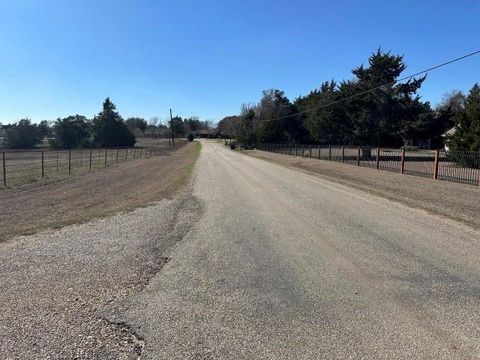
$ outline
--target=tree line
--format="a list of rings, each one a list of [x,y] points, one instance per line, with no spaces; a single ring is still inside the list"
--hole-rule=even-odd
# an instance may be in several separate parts
[[[421,77],[398,82],[407,66],[402,55],[394,55],[379,49],[369,57],[367,66],[361,65],[352,70],[353,79],[338,82],[334,79],[325,82],[305,96],[300,96],[292,102],[285,95],[283,91],[275,89],[263,91],[261,99],[255,104],[243,104],[239,115],[226,117],[219,122],[218,129],[221,133],[234,137],[243,147],[251,147],[259,143],[296,143],[329,144],[392,147],[411,146],[427,148],[442,148],[446,141],[452,149],[480,151],[480,93],[478,84],[474,85],[467,96],[457,90],[446,94],[440,104],[434,107],[427,101],[423,101],[417,93],[426,79],[426,75]]]
[[[84,147],[129,147],[135,144],[137,136],[164,137],[171,137],[172,133],[176,137],[183,137],[187,134],[198,130],[207,129],[211,126],[209,122],[200,120],[196,117],[184,119],[176,115],[168,125],[159,123],[159,119],[155,117],[148,122],[140,117],[131,117],[124,120],[117,110],[115,105],[108,97],[103,103],[102,109],[92,120],[82,115],[74,115],[58,119],[52,123],[45,120],[37,124],[33,123],[30,119],[22,119],[11,125],[0,126],[3,133],[4,147],[11,149],[25,149],[34,148],[47,138],[50,147],[66,149]]]

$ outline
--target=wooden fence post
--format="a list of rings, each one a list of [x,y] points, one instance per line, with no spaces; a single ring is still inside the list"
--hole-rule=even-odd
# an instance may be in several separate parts
[[[6,167],[5,152],[3,152],[2,155],[2,159],[3,175],[3,184],[6,188],[7,185],[6,176]]]
[[[345,146],[342,146],[342,161],[340,162],[344,163],[345,159]]]
[[[358,146],[357,151],[357,166],[360,166],[360,154],[361,150],[360,146]]]
[[[328,160],[329,161],[331,161],[332,157],[332,147],[333,146],[329,145]]]
[[[434,167],[433,179],[434,178],[436,181],[438,178],[439,160],[439,150],[435,150]]]
[[[295,157],[299,156],[298,155],[298,151],[297,150],[298,148],[296,143],[295,145]]]
[[[56,170],[58,173],[59,169],[59,152],[57,149],[56,154]]]
[[[302,143],[302,157],[304,157],[304,146]]]
[[[401,165],[400,170],[401,174],[404,174],[405,164],[405,152],[406,154],[405,148],[403,148],[401,154]]]
[[[125,160],[129,159],[128,158],[129,148],[128,150],[128,148],[126,149]]]
[[[116,163],[118,163],[119,150],[117,147],[116,158]]]
[[[71,173],[71,149],[69,149],[68,154],[68,166],[69,176]]]
[[[42,178],[46,177],[45,176],[44,169],[44,151],[41,151],[41,170]]]
[[[318,149],[318,159],[322,158],[321,157],[321,147],[319,144]]]
[[[377,154],[376,163],[376,167],[377,171],[379,169],[380,161],[380,149],[381,148],[377,147]]]
[[[93,170],[92,169],[92,149],[90,149],[89,156],[89,171]]]
[[[107,161],[108,149],[105,149],[105,160],[104,165],[106,168],[107,164]]]
[[[83,149],[81,149],[80,158],[80,167],[83,167]]]

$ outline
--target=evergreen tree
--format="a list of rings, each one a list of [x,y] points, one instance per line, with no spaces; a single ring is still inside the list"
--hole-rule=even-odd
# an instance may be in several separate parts
[[[6,131],[6,138],[5,142],[7,148],[16,149],[28,149],[33,147],[41,142],[42,138],[41,132],[36,125],[32,123],[30,119],[26,118],[27,119],[22,119],[15,124],[10,126]]]
[[[95,146],[104,147],[110,147],[133,146],[135,143],[135,137],[125,124],[122,118],[116,110],[116,106],[107,98],[103,104],[103,110],[93,119],[93,139]]]
[[[406,68],[403,56],[392,55],[388,52],[384,53],[379,49],[369,57],[369,67],[359,66],[351,72],[357,77],[352,84],[355,93],[368,92],[363,95],[346,102],[345,107],[353,122],[353,142],[368,145],[395,146],[411,144],[415,141],[422,131],[422,122],[425,118],[425,113],[429,108],[429,104],[422,103],[416,94],[426,77],[414,79],[399,84],[395,83]],[[376,91],[368,91],[376,88]]]
[[[237,130],[237,139],[239,143],[246,147],[250,147],[254,146],[257,142],[257,133],[255,127],[255,108],[249,105],[243,104],[240,117],[240,124]]]
[[[84,116],[76,115],[63,118],[58,118],[53,127],[56,138],[52,143],[53,147],[62,148],[67,148],[86,147],[89,145],[90,129],[90,121]]]
[[[455,115],[455,132],[448,140],[449,146],[453,150],[480,151],[480,87],[477,82],[471,89],[466,99],[465,98],[464,108]]]

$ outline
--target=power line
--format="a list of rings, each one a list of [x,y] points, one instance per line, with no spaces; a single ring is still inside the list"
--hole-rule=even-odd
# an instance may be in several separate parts
[[[256,123],[275,121],[284,119],[292,117],[299,115],[308,113],[345,101],[367,94],[375,91],[381,88],[386,86],[390,86],[403,81],[408,80],[416,76],[421,75],[456,62],[475,55],[480,54],[480,49],[472,52],[436,65],[418,72],[387,83],[382,84],[376,87],[354,94],[350,96],[333,101],[329,103],[325,104],[289,115],[272,119],[260,120]]]

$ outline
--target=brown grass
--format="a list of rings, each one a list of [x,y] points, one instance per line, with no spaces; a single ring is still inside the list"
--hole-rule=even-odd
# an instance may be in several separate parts
[[[187,184],[194,165],[200,150],[200,143],[189,143],[178,150],[165,156],[160,156],[123,163],[116,167],[65,179],[60,181],[41,182],[15,189],[5,189],[0,192],[0,242],[18,235],[31,234],[46,228],[57,228],[74,223],[84,222],[96,217],[106,216],[122,210],[129,210],[156,201],[173,196],[176,192]]]

